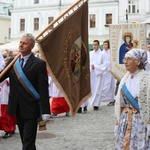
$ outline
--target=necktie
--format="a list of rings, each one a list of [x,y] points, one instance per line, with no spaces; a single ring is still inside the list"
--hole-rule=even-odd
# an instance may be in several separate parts
[[[21,68],[23,68],[24,60],[24,58],[22,58],[20,62]]]

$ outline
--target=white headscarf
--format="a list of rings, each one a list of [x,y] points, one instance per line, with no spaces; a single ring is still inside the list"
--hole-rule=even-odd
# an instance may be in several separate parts
[[[129,51],[125,54],[125,57],[131,57],[136,59],[140,59],[141,65],[142,66],[144,67],[140,69],[145,69],[145,67],[147,64],[147,54],[146,50],[141,49],[137,49],[135,48]]]

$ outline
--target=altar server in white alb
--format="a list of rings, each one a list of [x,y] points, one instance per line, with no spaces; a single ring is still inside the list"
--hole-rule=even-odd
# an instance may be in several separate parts
[[[99,109],[101,93],[101,82],[102,74],[105,69],[105,67],[101,66],[102,62],[101,55],[102,57],[102,52],[99,48],[99,42],[98,40],[94,40],[93,43],[93,48],[94,50],[90,52],[90,71],[91,87],[91,92],[92,94],[90,98],[89,99],[89,104],[92,105],[94,110],[98,110]]]
[[[110,48],[109,44],[109,40],[107,40],[103,42],[103,50],[101,56],[102,54],[101,60],[102,58],[102,65],[101,63],[102,68],[106,68],[105,69],[102,75],[101,90],[101,94],[100,101],[103,102],[109,102],[109,105],[113,105],[114,104],[115,88],[115,79],[110,72],[111,68],[111,57],[110,59],[111,54],[111,50],[108,48]]]

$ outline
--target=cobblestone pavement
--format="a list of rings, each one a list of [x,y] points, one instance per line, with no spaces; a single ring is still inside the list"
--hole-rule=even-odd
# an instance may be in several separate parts
[[[114,142],[115,140],[113,132],[114,130],[114,125],[115,121],[114,114],[114,106],[109,106],[108,107],[106,103],[103,103],[98,111],[94,111],[92,107],[88,107],[88,111],[86,113],[78,114],[74,117],[66,117],[65,114],[62,114],[56,118],[53,118],[48,121],[47,126],[47,130],[43,131],[38,131],[37,138],[36,142],[37,150],[113,150],[114,148]],[[0,150],[21,150],[21,144],[20,137],[18,131],[18,129],[16,129],[16,134],[11,137],[7,139],[3,139],[2,136],[4,134],[1,130],[0,132]]]

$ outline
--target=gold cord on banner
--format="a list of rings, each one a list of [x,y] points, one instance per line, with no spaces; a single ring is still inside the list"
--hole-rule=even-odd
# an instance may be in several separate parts
[[[51,32],[62,22],[68,18],[68,16],[69,16],[84,3],[88,1],[89,0],[76,0],[78,1],[71,6],[65,11],[57,18],[50,23],[43,31],[40,31],[42,32],[38,34],[36,38],[37,43],[44,38]]]

